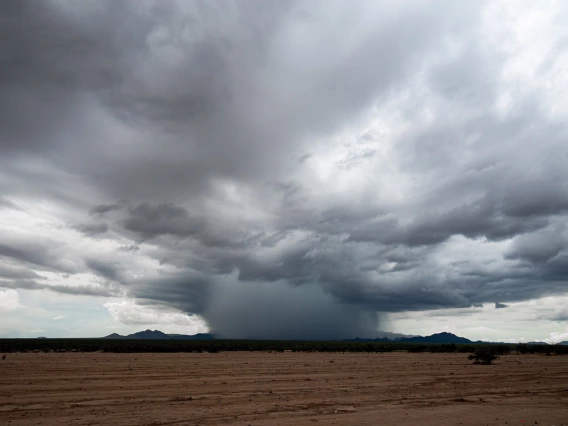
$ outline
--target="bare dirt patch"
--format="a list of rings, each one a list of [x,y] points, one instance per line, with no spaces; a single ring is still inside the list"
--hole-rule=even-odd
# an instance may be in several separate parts
[[[471,365],[464,354],[397,353],[353,354],[228,352],[212,354],[23,353],[9,354],[0,364],[0,424],[13,425],[24,424],[61,425],[65,424],[148,425],[172,424],[187,425],[303,425],[307,424],[340,425],[563,425],[568,426],[568,357],[555,356],[515,355],[504,356],[491,366]]]

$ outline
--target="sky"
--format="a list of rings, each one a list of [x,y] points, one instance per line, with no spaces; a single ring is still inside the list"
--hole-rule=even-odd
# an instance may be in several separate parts
[[[151,329],[188,334],[210,331],[231,338],[344,338],[377,336],[378,330],[423,335],[447,331],[469,338],[499,341],[568,340],[568,3],[560,1],[338,0],[281,1],[101,0],[0,1],[0,337],[92,337]]]

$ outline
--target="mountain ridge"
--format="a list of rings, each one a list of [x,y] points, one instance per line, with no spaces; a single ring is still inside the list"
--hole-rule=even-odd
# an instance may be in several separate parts
[[[475,342],[463,337],[458,336],[447,332],[440,332],[442,333],[437,333],[427,336],[421,336],[403,337],[392,339],[386,338],[366,339],[362,338],[348,339],[345,341],[375,342],[420,343],[437,343],[460,344],[486,343],[479,341]]]
[[[442,332],[426,336],[404,335],[405,334],[388,333],[388,338],[383,333],[383,337],[369,338],[363,338],[357,337],[349,339],[334,339],[337,341],[360,342],[376,342],[415,343],[435,343],[458,344],[504,343],[502,342],[492,342],[474,341],[446,332]],[[102,337],[102,339],[120,339],[127,340],[131,339],[158,340],[218,340],[223,338],[211,333],[199,333],[194,335],[174,334],[167,334],[159,330],[152,330],[148,329],[143,331],[138,332],[127,335],[122,335],[115,333]],[[242,340],[268,340],[266,339],[251,338]],[[535,343],[530,342],[529,344],[547,344],[542,342]]]
[[[450,344],[482,344],[486,343],[497,344],[504,344],[504,342],[497,342],[475,341],[447,332],[436,333],[426,336],[407,335],[394,333],[379,332],[383,337],[369,338],[362,338],[358,337],[347,339],[333,339],[337,341],[360,342],[425,343]],[[127,335],[122,335],[114,333],[100,338],[103,339],[120,339],[127,340],[131,339],[146,340],[220,340],[225,339],[212,333],[199,333],[194,335],[176,334],[168,334],[158,330],[152,330],[148,329],[143,331],[138,332]],[[524,344],[533,345],[548,345],[548,343],[537,341],[533,342],[527,342]],[[555,343],[555,345],[568,345],[568,341]],[[241,340],[268,340],[264,339],[249,338]],[[290,341],[296,339],[286,339]]]
[[[127,335],[126,336],[115,333],[102,337],[102,339],[133,339],[156,340],[212,340],[216,338],[213,334],[205,333],[199,333],[194,335],[172,334],[166,334],[159,330],[152,330],[148,329],[143,331],[138,332]]]

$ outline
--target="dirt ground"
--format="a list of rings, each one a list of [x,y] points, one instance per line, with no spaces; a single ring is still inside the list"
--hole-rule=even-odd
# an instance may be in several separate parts
[[[0,360],[0,425],[82,425],[93,424],[116,425],[159,425],[163,424],[198,425],[478,425],[568,425],[568,356],[511,355],[503,357],[493,366],[471,365],[464,354],[397,353],[370,354],[275,353],[240,352],[208,354],[21,353],[8,355],[5,361]]]

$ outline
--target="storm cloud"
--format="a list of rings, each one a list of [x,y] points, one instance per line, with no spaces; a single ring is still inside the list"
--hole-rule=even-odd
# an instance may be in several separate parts
[[[212,331],[231,337],[331,338],[373,334],[383,313],[473,307],[492,304],[499,309],[512,302],[568,293],[568,111],[566,6],[555,2],[539,7],[528,1],[514,7],[505,2],[388,1],[49,1],[6,0],[0,4],[0,286],[104,297],[117,294],[143,305],[167,306],[204,317]]]

